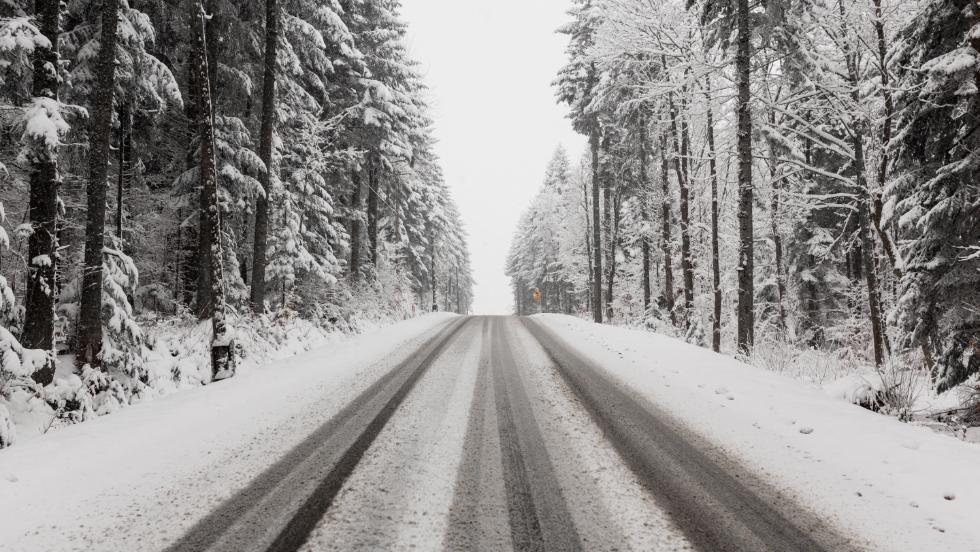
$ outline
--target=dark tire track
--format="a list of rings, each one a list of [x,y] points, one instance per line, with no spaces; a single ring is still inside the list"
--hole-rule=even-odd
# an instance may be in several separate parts
[[[854,550],[853,546],[810,513],[781,497],[756,477],[728,462],[721,462],[705,447],[698,447],[701,440],[685,431],[671,417],[648,402],[633,395],[614,381],[600,368],[579,355],[549,329],[534,321],[525,319],[525,325],[553,360],[559,373],[582,403],[630,468],[666,508],[677,525],[698,549],[712,552],[777,550],[781,552]]]
[[[481,353],[476,379],[476,386],[467,422],[467,428],[463,446],[463,456],[454,486],[454,493],[447,532],[443,541],[443,549],[456,551],[494,549],[500,548],[503,535],[509,537],[506,505],[498,497],[503,495],[503,486],[499,462],[499,444],[488,436],[497,433],[494,427],[493,432],[487,427],[495,424],[493,390],[490,374],[490,319],[481,318]]]
[[[581,541],[547,451],[511,347],[516,344],[506,327],[508,319],[501,317],[480,317],[483,321],[481,362],[464,445],[463,458],[457,478],[447,534],[443,542],[444,550],[473,551],[511,549],[518,551],[582,551]]]
[[[406,359],[371,386],[277,462],[189,530],[181,539],[166,550],[176,552],[215,550],[246,551],[250,550],[295,551],[299,548],[330,506],[346,479],[401,403],[428,368],[469,320],[461,319],[447,324]]]
[[[573,520],[567,508],[560,485],[554,472],[511,350],[513,342],[506,329],[506,319],[496,317],[492,337],[492,376],[513,545],[516,551],[581,551],[581,543]]]

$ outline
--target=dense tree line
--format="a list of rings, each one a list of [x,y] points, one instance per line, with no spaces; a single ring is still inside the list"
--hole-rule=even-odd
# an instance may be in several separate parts
[[[589,138],[589,149],[576,170],[561,150],[550,164],[546,181],[517,230],[508,264],[518,311],[591,312],[595,320],[642,321],[709,347],[745,353],[770,340],[856,353],[877,365],[924,366],[931,370],[940,392],[964,382],[980,370],[980,188],[976,185],[980,153],[980,3],[968,0],[574,0],[565,34],[569,37],[568,62],[555,80],[559,101],[569,106],[574,127]],[[533,289],[544,290],[540,304],[533,300]]]
[[[55,376],[55,351],[72,354],[88,393],[126,403],[146,385],[141,315],[155,313],[211,320],[213,377],[233,375],[235,347],[229,318],[289,308],[326,326],[348,317],[367,301],[392,314],[435,308],[466,312],[471,302],[472,284],[465,233],[434,154],[423,81],[403,44],[406,31],[397,0],[36,0],[0,2],[0,96],[3,223],[0,274],[0,400],[26,390],[40,395]]]

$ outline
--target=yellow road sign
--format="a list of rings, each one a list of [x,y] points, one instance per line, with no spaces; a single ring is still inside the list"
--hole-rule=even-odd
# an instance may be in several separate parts
[[[533,297],[535,301],[540,302],[541,300],[541,293],[540,289],[536,288],[533,291]]]

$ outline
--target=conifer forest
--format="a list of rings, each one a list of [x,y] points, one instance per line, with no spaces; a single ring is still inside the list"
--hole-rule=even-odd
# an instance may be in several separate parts
[[[162,377],[179,381],[190,373],[150,374],[146,368],[148,325],[196,323],[193,334],[207,335],[211,373],[193,376],[205,381],[230,376],[242,344],[236,344],[236,326],[253,327],[256,318],[302,317],[322,326],[350,328],[359,316],[400,318],[433,309],[467,312],[473,295],[466,234],[433,150],[426,86],[403,44],[405,29],[395,0],[200,0],[4,0],[0,6],[0,117],[3,123],[0,186],[4,222],[0,231],[0,427],[6,423],[4,403],[40,393],[57,415],[79,419],[126,404]],[[69,387],[52,389],[57,357],[76,375]]]
[[[980,0],[15,0],[0,0],[0,551],[5,552],[439,552],[980,552],[980,74]]]
[[[568,38],[567,63],[553,84],[577,131],[588,137],[588,148],[581,160],[556,150],[541,186],[513,238],[508,264],[518,312],[588,313],[595,321],[644,325],[717,351],[750,356],[763,350],[820,350],[873,366],[896,387],[907,370],[926,371],[938,392],[949,390],[975,376],[980,368],[980,131],[980,5],[971,0],[575,0],[563,33]],[[534,303],[528,289],[542,292],[542,302]]]

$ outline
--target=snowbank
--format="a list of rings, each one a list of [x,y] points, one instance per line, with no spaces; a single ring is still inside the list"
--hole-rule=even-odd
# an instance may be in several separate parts
[[[725,356],[673,339],[651,333],[597,325],[568,316],[542,315],[534,317],[626,385],[647,398],[721,450],[848,533],[873,543],[872,549],[969,551],[980,550],[980,480],[974,476],[980,463],[980,445],[965,443],[849,404],[790,377],[752,367]]]
[[[411,351],[413,346],[453,315],[432,314],[352,337],[289,359],[246,371],[231,379],[138,404],[84,423],[68,426],[0,452],[0,538],[4,551],[67,550],[83,544],[87,550],[157,549],[180,534],[212,507],[225,499],[296,444]]]

